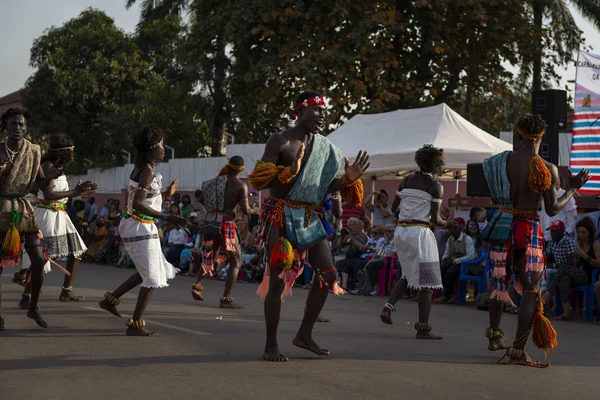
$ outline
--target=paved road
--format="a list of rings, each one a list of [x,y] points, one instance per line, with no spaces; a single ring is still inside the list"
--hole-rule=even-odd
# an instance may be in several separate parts
[[[382,298],[348,296],[329,299],[324,312],[334,322],[318,324],[315,331],[316,341],[333,352],[329,358],[319,358],[290,344],[299,325],[307,291],[295,288],[294,296],[285,300],[280,328],[281,351],[293,360],[283,365],[261,361],[264,338],[262,302],[254,293],[257,285],[241,283],[235,289],[236,300],[245,306],[245,310],[222,310],[216,307],[224,284],[216,281],[206,282],[206,302],[195,302],[189,293],[193,278],[177,277],[169,287],[156,292],[146,317],[150,327],[160,333],[159,338],[126,338],[124,322],[97,308],[96,304],[106,290],[112,290],[133,271],[113,267],[83,264],[77,284],[78,294],[88,297],[84,303],[62,303],[57,300],[62,278],[57,270],[48,275],[41,304],[43,314],[50,326],[47,330],[40,329],[17,308],[20,288],[10,282],[11,270],[7,270],[2,278],[7,331],[0,333],[0,400],[45,399],[229,399],[265,399],[272,396],[281,399],[466,399],[508,398],[526,394],[528,399],[597,398],[600,352],[597,346],[600,326],[582,321],[556,323],[560,346],[549,355],[553,367],[545,370],[494,364],[500,354],[487,352],[484,331],[487,326],[487,314],[470,307],[434,306],[432,314],[434,332],[445,336],[443,341],[416,341],[412,327],[417,313],[416,303],[408,299],[398,303],[394,326],[383,325],[378,318]],[[136,290],[123,298],[120,309],[125,316],[131,315],[137,294]],[[504,329],[513,333],[517,317],[505,314]]]

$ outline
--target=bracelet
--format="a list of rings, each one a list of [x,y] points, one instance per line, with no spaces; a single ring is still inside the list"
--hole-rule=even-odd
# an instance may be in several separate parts
[[[333,200],[340,200],[342,199],[341,195],[337,194],[338,195],[334,195],[330,196],[330,199]]]

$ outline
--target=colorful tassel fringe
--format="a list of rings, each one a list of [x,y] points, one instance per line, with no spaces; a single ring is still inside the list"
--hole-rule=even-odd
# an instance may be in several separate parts
[[[552,179],[551,173],[541,157],[539,155],[535,154],[529,164],[529,187],[533,192],[538,193],[543,192],[547,190],[551,187]]]
[[[556,347],[558,343],[557,340],[557,333],[548,319],[544,314],[544,308],[541,294],[538,290],[537,308],[533,323],[533,333],[532,337],[534,344],[546,354],[547,351]]]
[[[555,348],[558,344],[557,339],[557,333],[548,319],[544,314],[543,303],[541,295],[541,291],[527,290],[523,294],[536,294],[537,296],[536,313],[530,326],[526,332],[520,337],[516,339],[513,345],[516,346],[520,345],[526,342],[529,335],[533,330],[532,340],[539,349],[543,350],[545,357],[548,350]]]
[[[291,269],[294,263],[294,252],[293,248],[291,244],[287,239],[283,237],[279,237],[276,242],[271,252],[269,260],[270,266],[285,271]]]

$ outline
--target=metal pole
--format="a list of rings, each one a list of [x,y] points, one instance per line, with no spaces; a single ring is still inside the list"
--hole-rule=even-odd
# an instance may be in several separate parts
[[[171,159],[174,159],[175,157],[175,153],[174,148],[165,144],[163,144],[163,147],[170,150],[171,152]]]
[[[122,149],[121,152],[125,154],[127,156],[123,157],[127,160],[127,164],[131,164],[131,153],[127,151]]]
[[[231,143],[230,144],[234,145],[235,143],[235,136],[231,134],[227,133],[224,134],[231,139]]]

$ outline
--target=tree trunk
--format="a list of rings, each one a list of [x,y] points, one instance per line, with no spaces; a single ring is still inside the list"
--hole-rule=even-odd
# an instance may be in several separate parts
[[[541,37],[543,17],[543,8],[544,10],[543,0],[534,0],[533,4],[534,22],[536,35],[535,40],[538,43],[535,47],[535,53],[533,56],[533,73],[532,92],[540,91],[542,87],[541,75],[542,69],[542,50]]]
[[[226,113],[225,107],[226,101],[225,87],[226,67],[227,62],[225,52],[225,44],[221,33],[217,38],[217,50],[215,56],[215,65],[213,85],[214,92],[213,99],[213,105],[210,117],[210,136],[213,142],[212,146],[211,157],[217,157],[224,156],[224,140]]]

